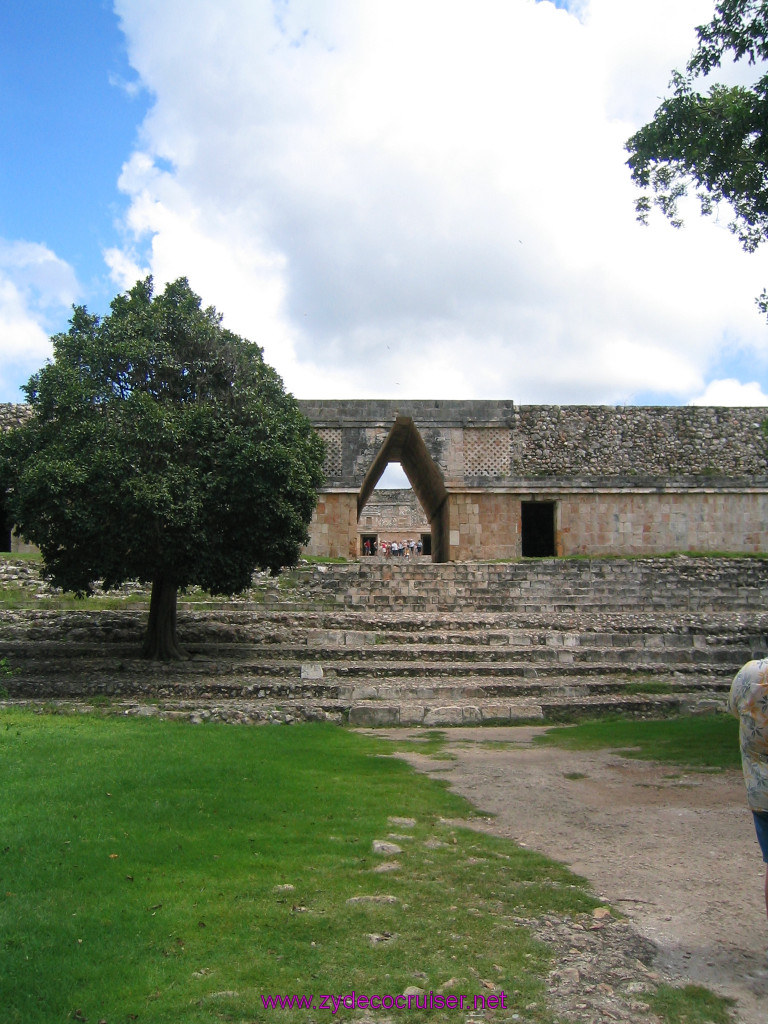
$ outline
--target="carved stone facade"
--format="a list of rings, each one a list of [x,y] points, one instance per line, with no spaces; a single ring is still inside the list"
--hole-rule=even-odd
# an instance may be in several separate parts
[[[386,536],[385,513],[374,489],[388,462],[401,462],[431,530],[432,555],[437,561],[519,557],[526,555],[651,555],[679,551],[751,553],[768,550],[768,451],[764,410],[749,408],[680,407],[517,406],[507,401],[427,401],[393,402],[373,401],[306,401],[299,404],[326,443],[326,481],[311,528],[310,554],[353,557],[360,553],[362,535]]]
[[[430,524],[412,489],[382,489],[375,490],[363,509],[358,521],[358,551],[362,554],[366,553],[364,546],[367,539],[373,549],[374,540],[378,549],[382,541],[404,543],[421,541],[422,548],[427,554],[431,554],[431,535]]]
[[[358,557],[366,537],[381,540],[423,539],[436,562],[515,558],[528,555],[657,555],[676,551],[752,553],[768,551],[768,447],[766,410],[750,408],[684,407],[518,406],[510,401],[341,401],[301,401],[299,405],[326,444],[325,480],[310,529],[309,554],[333,557]],[[413,488],[412,493],[374,490],[389,462],[400,462]],[[0,405],[0,429],[9,429],[28,415],[26,406]]]

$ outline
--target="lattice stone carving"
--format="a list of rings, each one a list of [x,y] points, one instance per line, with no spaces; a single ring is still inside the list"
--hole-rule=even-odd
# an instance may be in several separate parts
[[[464,429],[464,438],[465,476],[470,477],[496,478],[509,476],[511,472],[511,459],[512,453],[511,434],[508,429],[488,428],[490,429]]]
[[[328,478],[334,478],[342,476],[343,471],[342,462],[342,429],[318,429],[318,433],[326,448],[325,460],[323,469],[324,475]]]

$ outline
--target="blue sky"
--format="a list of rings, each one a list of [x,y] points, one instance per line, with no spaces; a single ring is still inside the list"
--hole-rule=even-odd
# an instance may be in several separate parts
[[[116,242],[116,225],[126,202],[115,189],[121,166],[136,143],[139,127],[148,106],[148,95],[138,89],[130,96],[128,87],[137,78],[128,65],[125,40],[110,3],[97,0],[26,0],[22,3],[4,4],[0,16],[0,131],[3,152],[0,161],[0,234],[6,239],[24,239],[42,243],[75,268],[86,297],[99,296],[99,306],[115,292],[102,257],[102,249]]]
[[[724,225],[689,212],[683,232],[656,218],[647,230],[636,224],[623,143],[650,116],[695,42],[694,27],[711,16],[710,0],[542,0],[420,0],[216,0],[29,0],[0,11],[0,401],[20,401],[19,387],[50,354],[49,335],[65,328],[72,301],[104,314],[113,295],[150,271],[159,285],[183,274],[236,331],[258,342],[298,397],[506,397],[522,403],[550,402],[765,404],[768,391],[768,330],[752,300],[768,283],[765,253],[744,255]]]

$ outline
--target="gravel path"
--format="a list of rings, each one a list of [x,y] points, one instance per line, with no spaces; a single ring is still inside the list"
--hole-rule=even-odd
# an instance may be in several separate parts
[[[696,982],[735,1000],[734,1020],[742,1024],[765,1024],[768,1019],[768,930],[762,896],[764,872],[739,772],[713,773],[685,772],[672,767],[623,757],[612,751],[578,752],[531,745],[532,738],[541,728],[457,728],[446,730],[447,748],[455,760],[438,760],[416,754],[403,755],[420,771],[446,779],[453,790],[468,798],[476,808],[493,815],[483,827],[559,860],[590,881],[595,891],[630,918],[633,935],[654,943],[653,969],[677,982]],[[576,1013],[582,989],[577,968],[567,1020],[590,1020]],[[418,730],[375,730],[379,738],[420,738]],[[643,983],[642,964],[637,961],[637,990]],[[626,1009],[621,1020],[636,1020],[634,1013]]]

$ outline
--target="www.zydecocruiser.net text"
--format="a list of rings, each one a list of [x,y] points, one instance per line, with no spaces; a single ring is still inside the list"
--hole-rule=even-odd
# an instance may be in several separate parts
[[[353,992],[340,996],[327,994],[314,996],[284,995],[261,995],[264,1009],[301,1009],[330,1010],[333,1015],[341,1009],[393,1009],[397,1010],[436,1009],[478,1010],[483,1009],[507,1009],[505,1001],[505,993],[501,991],[492,995],[448,995],[432,992],[416,994],[380,995],[364,995]]]

